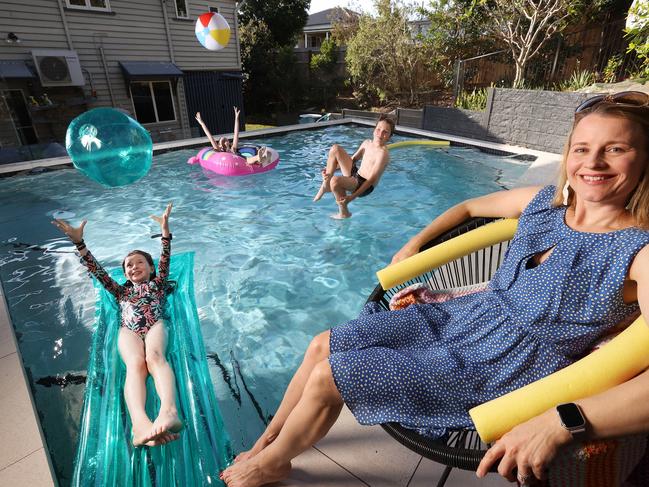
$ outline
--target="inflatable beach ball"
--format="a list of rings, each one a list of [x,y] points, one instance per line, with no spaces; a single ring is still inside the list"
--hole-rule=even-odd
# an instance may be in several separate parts
[[[141,178],[149,171],[152,161],[152,141],[148,132],[136,121],[124,113],[113,108],[96,108],[79,115],[69,124],[66,134],[66,149],[75,167],[87,177],[107,187],[123,186],[134,182]]]
[[[217,13],[212,12],[206,13],[199,16],[196,23],[195,32],[197,38],[202,45],[209,50],[217,51],[227,46],[230,36],[230,28],[224,17]]]

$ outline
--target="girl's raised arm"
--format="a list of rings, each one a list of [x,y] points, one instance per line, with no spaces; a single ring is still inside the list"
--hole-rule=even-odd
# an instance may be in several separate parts
[[[67,221],[59,219],[55,219],[51,222],[70,238],[75,245],[82,259],[82,263],[85,265],[89,272],[95,276],[105,289],[119,299],[123,291],[123,287],[111,278],[102,266],[98,262],[90,252],[87,247],[83,239],[83,231],[88,220],[83,220],[79,227],[73,227]]]
[[[153,215],[149,216],[160,224],[162,233],[162,248],[161,255],[158,266],[158,276],[162,279],[167,279],[169,273],[170,251],[171,234],[169,228],[169,217],[173,206],[170,202],[161,216]]]

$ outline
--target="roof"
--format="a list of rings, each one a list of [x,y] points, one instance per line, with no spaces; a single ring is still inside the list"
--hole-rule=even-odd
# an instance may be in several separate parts
[[[36,77],[23,60],[0,60],[0,79],[9,79],[32,78]]]
[[[357,12],[341,7],[335,7],[314,13],[309,16],[305,27],[317,25],[330,24],[347,16],[360,16]]]
[[[118,61],[126,77],[130,79],[139,79],[166,78],[179,77],[183,76],[183,73],[174,63],[168,62],[134,61]]]

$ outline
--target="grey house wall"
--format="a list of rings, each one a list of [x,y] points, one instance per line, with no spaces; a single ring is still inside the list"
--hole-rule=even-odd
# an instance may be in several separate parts
[[[241,70],[239,44],[234,0],[188,0],[189,19],[177,18],[174,0],[110,0],[110,12],[69,8],[64,0],[1,0],[0,5],[0,21],[2,41],[7,32],[14,32],[22,41],[18,44],[0,43],[0,60],[25,60],[31,63],[31,49],[70,49],[78,53],[86,84],[82,88],[64,87],[39,88],[37,79],[27,82],[0,79],[0,88],[19,88],[24,90],[26,95],[45,91],[57,106],[57,110],[49,110],[45,107],[32,114],[37,135],[43,140],[61,140],[68,122],[77,114],[94,107],[110,106],[134,113],[127,82],[118,61],[154,61],[173,62],[183,71],[204,71],[237,72]],[[228,45],[220,51],[209,51],[199,44],[194,33],[196,17],[215,6],[231,26],[231,36]],[[145,125],[155,141],[191,136],[190,125],[195,123],[187,111],[185,90],[181,78],[173,84],[176,121]]]
[[[495,88],[489,90],[486,110],[480,112],[451,108],[444,108],[433,106],[424,106],[422,129],[496,142],[510,144],[548,152],[561,153],[572,124],[575,107],[592,95],[572,92],[556,92],[536,90],[520,90]]]

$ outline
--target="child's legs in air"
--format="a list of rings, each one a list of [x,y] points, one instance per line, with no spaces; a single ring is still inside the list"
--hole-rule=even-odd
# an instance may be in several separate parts
[[[175,375],[170,365],[166,359],[166,353],[168,337],[168,333],[164,322],[158,321],[149,330],[145,339],[145,357],[148,370],[154,380],[156,389],[161,403],[158,416],[154,422],[153,431],[153,436],[160,435],[167,431],[175,433],[181,430],[182,426],[177,413]]]
[[[144,341],[134,332],[121,326],[118,337],[118,350],[126,368],[126,378],[124,388],[124,396],[133,427],[133,441],[134,445],[140,445],[149,440],[153,424],[145,412],[146,396],[146,380],[148,373],[145,357]]]

